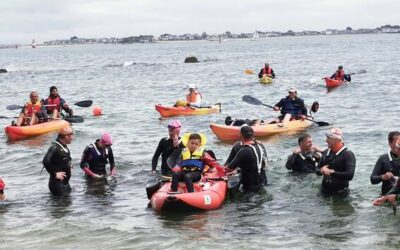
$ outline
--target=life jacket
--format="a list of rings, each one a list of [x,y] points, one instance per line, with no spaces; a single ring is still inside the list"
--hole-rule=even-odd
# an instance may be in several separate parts
[[[47,99],[47,104],[52,106],[46,106],[47,111],[49,112],[53,112],[54,110],[58,110],[58,111],[60,110],[60,106],[61,100],[59,96],[56,98],[54,98],[54,99],[49,96]]]
[[[97,147],[96,143],[91,143],[87,148],[87,154],[91,154],[90,160],[87,162],[89,166],[88,166],[90,170],[97,174],[101,174],[105,172],[105,167],[108,162],[109,151],[106,147],[102,153]]]
[[[292,98],[287,97],[286,99],[285,97],[282,107],[282,112],[284,113],[288,113],[293,115],[297,115],[301,114],[301,110],[297,104],[296,105],[295,100],[290,99]]]
[[[344,80],[344,75],[345,77],[344,70],[337,70],[335,74],[335,79],[338,80]]]
[[[39,100],[38,102],[34,104],[30,101],[28,101],[25,105],[26,111],[27,109],[27,114],[25,114],[29,117],[32,116],[32,115],[34,111],[36,112],[40,112],[41,110],[41,103]]]
[[[205,165],[203,161],[202,162],[202,157],[204,153],[205,149],[204,147],[200,147],[196,150],[192,154],[188,148],[185,148],[182,152],[181,157],[182,155],[182,160],[181,164],[182,170],[187,171],[196,171],[198,170],[203,171]]]
[[[266,74],[271,75],[272,73],[272,68],[270,67],[269,66],[267,70],[264,66],[262,73],[264,74],[262,75]]]
[[[202,96],[201,95],[199,92],[196,91],[191,93],[186,96],[186,101],[189,103],[200,103],[201,101]]]

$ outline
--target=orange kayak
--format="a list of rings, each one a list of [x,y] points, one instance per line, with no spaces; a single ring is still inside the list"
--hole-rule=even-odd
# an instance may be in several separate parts
[[[30,126],[8,126],[5,128],[5,132],[9,139],[12,140],[19,140],[51,132],[56,131],[62,128],[70,126],[70,123],[64,120],[54,120],[47,122],[38,124]]]
[[[219,177],[214,169],[211,173],[207,172],[203,174],[203,178],[200,182],[194,183],[194,192],[188,194],[185,182],[180,182],[178,188],[178,192],[171,192],[171,182],[165,182],[158,191],[151,196],[150,203],[152,208],[158,212],[165,211],[171,211],[175,212],[180,211],[207,210],[212,210],[221,207],[225,199],[227,191],[227,181]]]
[[[183,116],[194,115],[202,115],[216,113],[220,113],[221,111],[221,104],[219,103],[208,107],[202,107],[198,108],[192,107],[169,107],[161,105],[162,104],[155,105],[155,109],[160,113],[162,117],[169,117],[183,115]]]
[[[256,137],[265,137],[280,133],[292,131],[303,130],[311,126],[314,122],[307,120],[293,120],[284,125],[281,123],[268,124],[256,125],[252,126]],[[217,137],[221,140],[240,140],[240,126],[229,126],[217,124],[210,124],[211,129]]]
[[[345,82],[341,80],[331,79],[327,77],[323,78],[325,79],[326,87],[329,88],[335,88],[343,84]]]

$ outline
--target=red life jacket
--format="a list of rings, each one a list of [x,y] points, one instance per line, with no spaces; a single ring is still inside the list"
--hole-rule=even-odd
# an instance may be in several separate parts
[[[345,70],[337,70],[335,74],[335,79],[337,80],[341,80],[343,81],[344,79],[344,74],[345,76],[344,71]]]
[[[31,117],[34,112],[37,113],[35,112],[40,112],[41,110],[41,104],[39,100],[38,102],[34,104],[33,105],[31,101],[28,101],[25,105],[25,109],[27,110],[27,114],[25,114],[29,117]]]
[[[53,106],[46,106],[47,111],[49,112],[53,112],[54,110],[58,110],[59,112],[60,108],[60,99],[59,95],[58,97],[54,99],[49,96],[47,99],[47,104],[50,105],[55,105]]]
[[[264,66],[263,71],[263,75],[266,74],[271,75],[272,71],[273,70],[269,67],[268,66],[268,71]]]

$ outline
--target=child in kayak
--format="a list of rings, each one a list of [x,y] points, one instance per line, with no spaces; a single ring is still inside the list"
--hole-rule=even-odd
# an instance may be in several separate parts
[[[188,141],[185,148],[183,150],[176,165],[172,170],[173,174],[172,177],[171,192],[177,192],[178,188],[179,181],[185,181],[187,188],[187,192],[194,192],[193,182],[197,182],[201,179],[201,175],[206,165],[210,167],[214,167],[223,175],[224,170],[218,163],[210,154],[206,152],[204,146],[206,141],[205,136],[201,136],[200,134],[192,133],[189,137]]]

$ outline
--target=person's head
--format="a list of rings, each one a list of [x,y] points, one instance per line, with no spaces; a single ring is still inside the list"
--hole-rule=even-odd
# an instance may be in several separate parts
[[[100,143],[102,147],[103,145],[103,148],[106,148],[112,146],[112,141],[113,143],[111,135],[107,132],[104,132],[102,135],[101,139],[100,137]]]
[[[240,134],[242,138],[242,140],[246,141],[251,140],[254,138],[254,132],[253,128],[249,126],[246,124],[242,126],[240,130]]]
[[[298,139],[298,143],[300,147],[301,151],[306,152],[311,150],[312,146],[312,139],[310,135],[305,133],[305,134],[300,135]]]
[[[71,127],[69,126],[60,129],[58,135],[58,139],[62,141],[65,144],[70,144],[72,141],[74,133]]]
[[[54,97],[54,98],[58,97],[58,90],[56,86],[51,86],[50,89],[50,96]]]
[[[37,103],[39,101],[39,97],[37,92],[36,91],[32,91],[30,94],[30,101],[33,103]]]
[[[388,137],[388,141],[389,147],[390,147],[392,152],[394,152],[394,153],[399,151],[396,147],[396,143],[397,141],[400,137],[400,132],[398,131],[393,131],[389,132]]]
[[[265,68],[269,68],[269,63],[265,63]]]
[[[202,143],[202,139],[200,135],[196,133],[191,133],[193,134],[190,134],[187,145],[188,149],[192,152],[196,151],[201,145]]]
[[[327,134],[326,132],[326,141],[328,145],[330,148],[335,145],[341,143],[343,143],[343,133],[341,129],[337,128],[331,128]]]
[[[342,70],[343,68],[342,64],[341,66],[340,64],[338,67],[338,70]]]
[[[290,99],[291,98],[295,98],[297,95],[297,90],[293,87],[291,87],[288,91]]]
[[[190,92],[194,92],[196,90],[196,86],[193,84],[192,84],[188,86]]]
[[[175,135],[179,135],[180,131],[182,125],[181,124],[178,120],[173,120],[168,123],[168,128],[169,136],[172,137]]]

